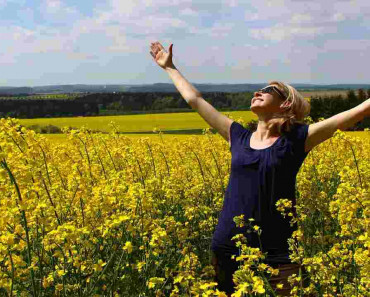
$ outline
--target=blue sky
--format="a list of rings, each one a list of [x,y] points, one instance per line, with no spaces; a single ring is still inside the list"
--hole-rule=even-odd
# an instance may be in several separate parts
[[[167,48],[173,42],[174,63],[188,80],[195,83],[262,83],[276,79],[291,83],[313,83],[318,84],[341,83],[370,83],[369,59],[370,41],[370,0],[324,0],[316,1],[294,0],[252,1],[230,0],[195,1],[183,0],[112,0],[108,1],[36,0],[0,0],[0,67],[0,86],[29,86],[59,84],[134,84],[171,82],[166,73],[156,65],[149,53],[150,42],[158,40]]]

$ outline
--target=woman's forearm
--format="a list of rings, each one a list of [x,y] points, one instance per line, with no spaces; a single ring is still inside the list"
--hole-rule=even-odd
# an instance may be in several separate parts
[[[182,96],[186,101],[189,105],[192,102],[198,100],[196,99],[201,97],[201,93],[190,83],[186,80],[186,79],[179,71],[175,66],[173,66],[165,68],[165,70],[168,74],[172,80],[175,86]]]

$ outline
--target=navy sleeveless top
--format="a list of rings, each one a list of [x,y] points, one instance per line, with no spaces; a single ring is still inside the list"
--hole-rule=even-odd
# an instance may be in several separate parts
[[[218,223],[213,236],[211,248],[215,252],[220,251],[238,255],[238,249],[231,238],[238,233],[242,233],[247,237],[249,247],[261,247],[256,232],[246,233],[246,227],[236,227],[232,217],[243,214],[246,221],[250,218],[255,218],[254,224],[261,226],[262,232],[260,237],[262,248],[262,252],[267,253],[267,257],[263,262],[268,263],[290,263],[287,239],[291,236],[297,226],[290,226],[289,219],[282,216],[276,208],[275,202],[282,198],[289,198],[295,206],[296,176],[302,164],[308,153],[303,150],[308,132],[308,125],[296,123],[292,126],[291,131],[282,133],[280,137],[269,147],[262,149],[254,149],[250,147],[250,138],[253,133],[234,120],[230,126],[231,156],[231,170],[229,180],[224,199],[223,207],[218,219]]]

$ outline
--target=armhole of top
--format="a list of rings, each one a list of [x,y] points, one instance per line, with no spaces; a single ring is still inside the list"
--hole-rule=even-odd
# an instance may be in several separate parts
[[[308,135],[308,130],[309,126],[305,124],[304,124],[301,129],[302,138],[303,152],[305,152],[305,143],[307,139]]]
[[[230,126],[229,129],[229,148],[231,151],[231,148],[232,144],[231,146],[232,140],[231,141],[232,137],[232,127],[235,121],[233,121]]]
[[[294,137],[295,138],[294,140],[296,147],[297,152],[305,157],[309,152],[305,152],[305,144],[308,134],[308,128],[309,126],[305,124],[299,124],[296,128],[295,126],[296,129]]]
[[[306,157],[307,154],[308,156],[308,153],[312,150],[310,149],[309,151],[305,152],[305,145],[308,135],[309,125],[305,125],[303,129],[304,129],[303,132],[304,136],[303,145],[303,151]]]
[[[230,152],[233,146],[233,142],[235,142],[236,138],[238,138],[244,130],[245,131],[249,131],[249,130],[245,128],[239,123],[235,121],[233,121],[230,126],[230,133],[229,131],[230,140],[229,138],[230,144],[229,143],[230,147]]]

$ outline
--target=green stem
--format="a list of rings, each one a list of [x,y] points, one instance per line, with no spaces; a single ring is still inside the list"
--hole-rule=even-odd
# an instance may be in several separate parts
[[[152,166],[153,166],[154,174],[155,178],[157,176],[156,173],[156,169],[153,155],[151,147],[149,143],[147,141],[146,143],[147,147],[148,147],[151,158]]]
[[[27,220],[26,215],[24,210],[21,210],[20,212],[23,220],[25,232],[26,233],[27,249],[27,253],[28,257],[27,261],[28,267],[30,267],[32,262],[31,259],[31,246],[29,236]],[[11,180],[11,181],[14,185],[20,202],[22,202],[22,199],[19,187],[10,169],[9,168],[5,159],[4,158],[1,162],[1,166],[5,169],[6,169]],[[36,291],[36,287],[33,268],[30,268],[31,283],[32,283],[33,296],[35,297],[37,296]]]
[[[102,276],[110,265],[115,257],[117,252],[114,252],[108,262],[105,266],[104,268],[98,276],[96,281],[94,283],[89,291],[85,296],[90,297],[88,296],[92,296],[92,294],[91,294],[93,291],[96,285],[99,281]]]
[[[11,264],[12,270],[12,280],[10,293],[10,297],[14,296],[13,295],[14,279],[15,272],[14,269],[14,265],[12,257],[10,250],[7,252],[9,252],[9,256]]]
[[[274,290],[270,284],[268,280],[264,274],[263,271],[262,273],[258,273],[263,279],[267,288],[268,288],[270,294],[271,292],[272,296],[277,297],[277,296]]]
[[[105,179],[107,180],[108,179],[106,171],[103,163],[97,150],[96,151],[96,147],[92,136],[91,137],[91,133],[89,136],[90,136],[91,141],[93,144],[92,146],[99,161],[103,171]]]
[[[59,225],[61,225],[61,221],[57,213],[56,208],[52,199],[50,193],[46,184],[43,178],[41,177],[43,176],[40,176],[46,192],[50,202],[54,210],[54,213],[56,217],[58,224]]]

